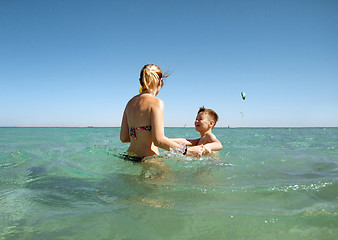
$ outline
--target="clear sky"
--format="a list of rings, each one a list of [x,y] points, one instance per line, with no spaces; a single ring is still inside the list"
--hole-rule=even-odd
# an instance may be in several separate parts
[[[139,91],[139,73],[144,64],[153,63],[172,73],[158,96],[165,102],[164,126],[193,126],[197,110],[201,106],[214,109],[220,116],[217,126],[244,127],[338,127],[338,1],[334,0],[185,0],[57,0],[0,0],[0,126],[99,126],[103,127],[120,126],[123,110],[128,100]],[[245,90],[247,97],[245,101],[241,100],[240,92]]]

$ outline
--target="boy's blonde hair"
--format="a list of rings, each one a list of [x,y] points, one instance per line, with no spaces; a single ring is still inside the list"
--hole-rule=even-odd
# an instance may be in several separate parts
[[[151,92],[152,91],[157,87],[160,80],[163,76],[162,77],[162,72],[160,68],[157,65],[153,64],[146,64],[142,69],[140,73],[140,83],[143,89],[144,89]]]
[[[218,116],[216,112],[211,109],[207,109],[203,106],[202,108],[201,106],[198,112],[198,114],[201,113],[207,114],[215,123],[213,127],[213,129],[216,124],[218,120]]]

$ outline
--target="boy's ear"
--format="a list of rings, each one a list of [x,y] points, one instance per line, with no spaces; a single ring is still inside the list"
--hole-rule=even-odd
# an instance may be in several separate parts
[[[215,121],[213,120],[211,120],[209,124],[212,128],[213,127],[215,126]]]

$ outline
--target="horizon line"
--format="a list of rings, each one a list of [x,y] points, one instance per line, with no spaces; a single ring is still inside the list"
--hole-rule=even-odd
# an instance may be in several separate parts
[[[217,126],[219,127],[214,127],[214,129],[221,129],[230,128],[228,129],[235,128],[338,128],[338,126],[239,126],[235,127],[227,126]],[[0,126],[0,128],[120,128],[120,126]],[[184,127],[176,126],[167,126],[163,128],[196,128],[193,126],[182,126]]]

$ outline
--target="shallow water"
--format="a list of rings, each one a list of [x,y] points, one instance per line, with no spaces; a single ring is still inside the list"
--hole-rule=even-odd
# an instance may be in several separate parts
[[[163,159],[154,163],[137,164],[122,159],[118,156],[127,149],[128,145],[119,142],[119,128],[0,128],[0,239],[186,239],[336,239],[338,229],[338,128],[266,129],[215,129],[214,133],[223,144],[223,148],[216,158],[193,159],[162,151]],[[166,136],[174,137],[198,138],[196,131],[190,128],[165,128]]]

